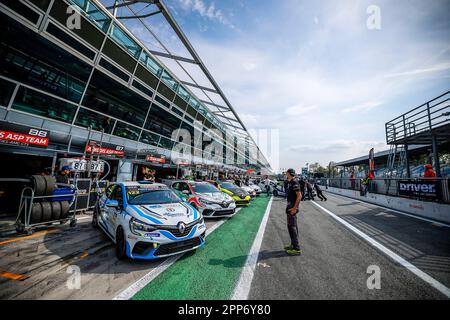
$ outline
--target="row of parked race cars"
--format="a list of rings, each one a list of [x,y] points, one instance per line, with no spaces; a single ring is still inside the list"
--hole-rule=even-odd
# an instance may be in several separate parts
[[[110,184],[100,196],[97,204],[94,209],[92,222],[93,226],[102,230],[115,244],[116,255],[120,260],[127,257],[135,259],[152,259],[165,257],[197,249],[205,244],[206,228],[204,218],[232,217],[236,212],[237,206],[248,206],[254,198],[262,192],[261,186],[251,183],[242,187],[237,186],[233,181],[201,181],[179,180],[163,180],[164,183],[140,182],[125,182]]]

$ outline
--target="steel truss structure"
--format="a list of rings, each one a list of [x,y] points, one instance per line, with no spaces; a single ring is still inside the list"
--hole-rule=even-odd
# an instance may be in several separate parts
[[[232,133],[242,139],[250,142],[250,149],[255,148],[258,154],[257,157],[263,159],[262,165],[270,169],[270,165],[244,124],[218,84],[209,71],[179,25],[176,21],[165,3],[161,0],[96,0],[112,13],[118,21],[133,20],[140,22],[145,31],[157,41],[162,50],[151,50],[147,48],[154,56],[169,59],[176,63],[190,80],[188,81],[180,81],[183,85],[200,90],[207,99],[199,99],[200,102],[207,105],[212,114],[219,118],[224,125],[234,132]],[[157,15],[161,15],[172,29],[190,57],[186,57],[175,54],[168,47],[164,40],[156,34],[150,22],[146,19]],[[191,64],[199,67],[204,77],[209,81],[210,86],[200,85],[198,80],[187,68],[185,64]],[[131,14],[123,15],[118,14],[119,8],[127,8]],[[212,93],[220,97],[221,102],[214,101],[210,94]]]

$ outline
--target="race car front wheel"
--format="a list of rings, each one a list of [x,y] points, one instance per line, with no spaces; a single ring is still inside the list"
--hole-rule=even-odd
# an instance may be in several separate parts
[[[126,256],[126,247],[125,236],[122,228],[120,227],[119,227],[116,234],[116,255],[119,260],[121,260],[125,258]]]

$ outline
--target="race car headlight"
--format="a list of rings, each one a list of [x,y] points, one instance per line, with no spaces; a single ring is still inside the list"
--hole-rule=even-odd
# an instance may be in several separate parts
[[[215,203],[202,198],[199,199],[199,200],[201,204],[207,205],[211,205]]]
[[[151,232],[157,230],[157,228],[151,225],[145,223],[134,218],[132,218],[129,223],[131,232],[137,235],[140,235],[139,231],[140,232]]]

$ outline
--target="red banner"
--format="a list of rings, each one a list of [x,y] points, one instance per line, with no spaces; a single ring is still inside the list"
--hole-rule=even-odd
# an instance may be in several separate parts
[[[44,148],[48,147],[49,143],[49,132],[45,130],[29,127],[19,125],[1,121],[0,124],[0,143],[4,144],[20,146],[30,146]]]
[[[93,153],[97,155],[107,155],[112,156],[123,157],[125,153],[124,152],[124,148],[125,147],[116,145],[102,143],[102,147],[89,145],[86,146],[86,152],[89,153]]]

